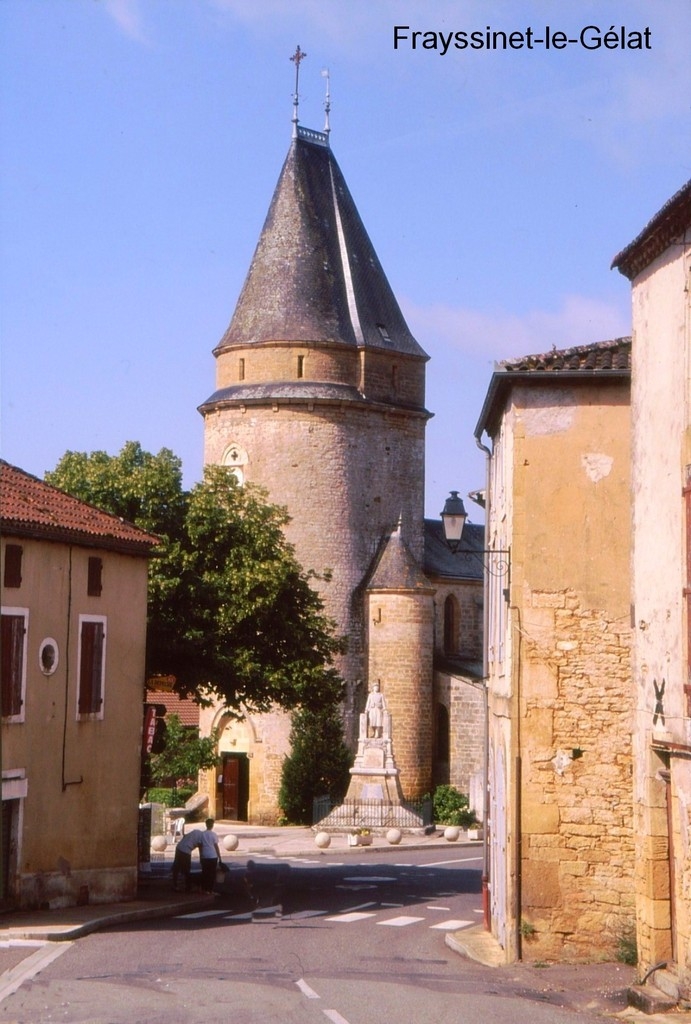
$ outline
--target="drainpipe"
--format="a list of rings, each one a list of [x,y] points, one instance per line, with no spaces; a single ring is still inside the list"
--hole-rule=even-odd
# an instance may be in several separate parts
[[[488,575],[486,570],[483,574],[483,628],[482,651],[482,673],[484,689],[484,743],[483,766],[483,805],[482,896],[483,922],[486,931],[491,931],[491,918],[489,892],[490,869],[489,848],[490,813],[489,788],[489,710],[488,687],[489,679],[488,656],[489,632],[489,598]],[[489,527],[490,507],[490,472],[491,450],[481,442],[480,437],[476,436],[476,445],[485,455],[485,531]],[[487,537],[485,532],[485,547],[487,545]]]

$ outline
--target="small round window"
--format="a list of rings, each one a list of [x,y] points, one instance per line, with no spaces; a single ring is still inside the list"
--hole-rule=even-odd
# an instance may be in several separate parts
[[[54,639],[49,637],[42,642],[39,649],[39,663],[41,672],[47,676],[52,675],[58,666],[59,656],[57,643]]]

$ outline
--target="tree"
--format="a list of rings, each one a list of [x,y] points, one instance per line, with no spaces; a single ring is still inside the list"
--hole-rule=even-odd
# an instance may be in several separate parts
[[[313,799],[320,796],[330,796],[333,803],[341,803],[346,793],[350,777],[349,770],[352,764],[352,756],[344,742],[341,718],[333,706],[316,710],[306,707],[300,709],[293,714],[290,738],[291,752],[283,763],[279,802],[285,816],[293,824],[311,824]]]
[[[165,448],[155,456],[143,451],[137,442],[128,442],[118,456],[67,452],[46,480],[80,498],[122,517],[161,537],[161,543],[150,563],[147,656],[147,677],[172,676],[179,695],[193,695],[203,703],[216,698],[237,714],[268,710],[274,703],[288,709],[309,705],[315,708],[332,706],[341,699],[342,683],[333,666],[333,657],[345,647],[324,612],[322,601],[298,561],[282,530],[289,520],[285,509],[268,503],[261,489],[239,485],[233,473],[225,467],[206,467],[203,480],[188,492],[183,490],[180,460]]]
[[[161,753],[150,755],[150,776],[153,782],[164,783],[169,779],[173,779],[173,789],[177,788],[177,783],[182,780],[195,780],[200,771],[215,767],[218,761],[216,749],[217,738],[214,733],[208,737],[200,737],[195,729],[184,727],[178,715],[172,714],[166,717],[165,741]]]

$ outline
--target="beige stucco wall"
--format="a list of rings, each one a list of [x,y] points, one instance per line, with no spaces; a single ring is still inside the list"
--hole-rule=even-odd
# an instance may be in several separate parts
[[[563,960],[613,955],[621,936],[633,923],[633,851],[631,781],[631,693],[629,639],[630,437],[628,383],[600,383],[546,387],[515,386],[495,446],[492,470],[493,491],[488,534],[490,546],[511,547],[511,582],[507,595],[505,579],[490,582],[490,788],[505,794],[505,809],[495,802],[492,844],[493,927],[511,960],[519,954]]]
[[[7,798],[25,792],[19,803],[10,869],[10,888],[21,905],[108,901],[132,897],[136,892],[138,810],[143,702],[147,580],[147,560],[97,549],[5,536],[2,541],[22,544],[22,586],[2,590],[2,608],[28,608],[26,691],[23,722],[2,725],[3,792]],[[106,650],[103,717],[98,720],[77,720],[79,615],[103,615],[106,620]],[[103,559],[103,589],[100,597],[87,597],[87,565],[90,554]],[[39,646],[48,636],[56,640],[60,658],[55,672],[47,677],[39,666]]]
[[[632,380],[634,535],[633,555],[634,673],[636,687],[635,752],[635,783],[638,945],[642,970],[663,959],[675,959],[691,993],[691,724],[682,684],[688,681],[684,599],[686,551],[683,490],[691,457],[691,387],[689,381],[691,358],[691,259],[680,238],[633,281],[633,376]],[[662,715],[653,723],[656,706],[656,685],[659,693],[663,682]]]

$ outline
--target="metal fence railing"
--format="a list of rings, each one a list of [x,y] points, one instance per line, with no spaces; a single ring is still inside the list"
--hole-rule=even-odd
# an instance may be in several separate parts
[[[426,828],[432,825],[433,817],[432,801],[428,798],[399,804],[389,803],[379,800],[346,801],[337,805],[332,804],[331,797],[326,796],[313,799],[313,824],[323,824],[329,827],[346,829],[359,828],[366,828],[370,829],[395,827],[402,828]]]

